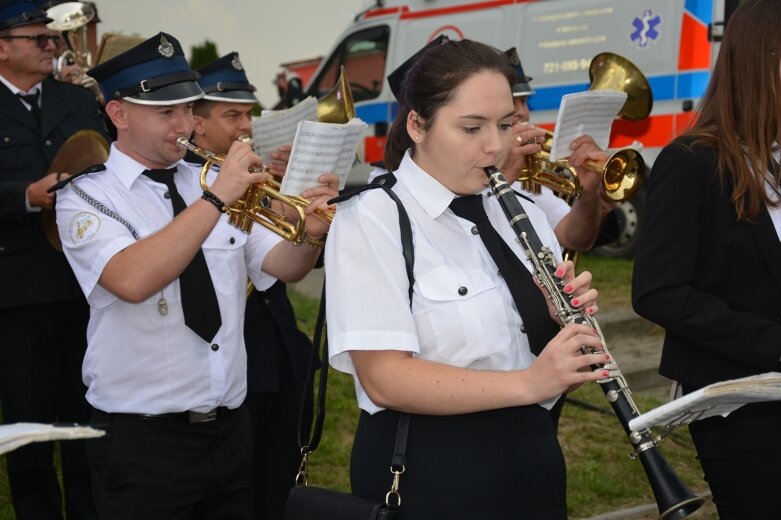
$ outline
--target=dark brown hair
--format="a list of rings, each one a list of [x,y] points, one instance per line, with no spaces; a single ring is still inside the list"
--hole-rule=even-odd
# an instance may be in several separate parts
[[[698,118],[684,136],[694,136],[694,143],[710,146],[717,150],[717,171],[722,183],[732,186],[731,202],[734,206],[739,220],[750,221],[756,218],[763,204],[775,205],[767,196],[764,186],[766,173],[773,163],[772,154],[772,143],[779,139],[781,111],[781,0],[749,0],[738,7],[729,20],[708,88],[698,108]]]
[[[430,128],[439,109],[452,101],[456,89],[471,76],[482,71],[493,71],[506,76],[510,88],[515,83],[516,77],[505,56],[497,49],[481,43],[469,40],[449,41],[432,48],[420,57],[411,67],[401,86],[399,94],[399,109],[389,133],[384,152],[385,167],[390,171],[396,171],[407,149],[412,147],[414,155],[414,142],[407,133],[406,124],[409,112],[414,111],[419,115],[424,130]]]

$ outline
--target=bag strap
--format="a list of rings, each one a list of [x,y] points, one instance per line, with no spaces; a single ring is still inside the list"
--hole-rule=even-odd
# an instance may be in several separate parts
[[[308,456],[318,448],[321,439],[326,410],[326,396],[328,371],[329,370],[327,336],[323,334],[325,322],[326,294],[324,279],[320,303],[313,338],[314,347],[309,361],[306,394],[310,396],[314,385],[314,373],[317,369],[319,348],[322,343],[321,367],[318,383],[317,411],[310,437],[306,438],[310,428],[307,419],[312,404],[308,397],[303,399],[299,419],[298,441],[302,459],[296,479],[296,485],[307,485],[308,467]],[[378,177],[371,183],[328,201],[329,205],[342,202],[371,189],[383,189],[398,206],[402,249],[409,285],[408,293],[411,307],[414,284],[414,247],[411,224],[407,213],[401,201],[391,188],[397,182],[392,172]],[[386,506],[391,507],[399,507],[402,500],[398,492],[400,476],[405,470],[405,456],[410,417],[409,413],[400,413],[391,466],[393,477],[391,488],[386,495]]]

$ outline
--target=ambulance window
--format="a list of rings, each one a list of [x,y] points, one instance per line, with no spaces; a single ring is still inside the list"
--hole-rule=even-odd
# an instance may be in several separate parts
[[[382,88],[385,77],[385,67],[389,35],[389,28],[385,26],[369,28],[352,34],[341,43],[319,75],[313,82],[308,93],[320,98],[330,91],[338,80],[342,65],[349,82],[354,101],[362,101],[378,97]]]

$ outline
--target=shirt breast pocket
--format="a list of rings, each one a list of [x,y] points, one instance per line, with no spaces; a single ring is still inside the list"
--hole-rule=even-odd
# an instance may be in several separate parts
[[[507,311],[495,282],[483,270],[441,267],[420,276],[416,280],[422,304],[416,315],[422,345],[436,344],[436,354],[444,360],[463,366],[488,359],[492,354],[508,350],[511,341],[506,319]],[[420,352],[425,358],[425,351]]]
[[[221,221],[203,243],[203,249],[212,279],[216,291],[226,295],[234,295],[243,293],[246,289],[248,279],[244,255],[244,246],[246,242],[247,236],[237,229]]]

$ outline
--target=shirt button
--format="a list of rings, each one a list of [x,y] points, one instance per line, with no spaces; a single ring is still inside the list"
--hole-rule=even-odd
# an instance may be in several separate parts
[[[521,332],[525,334],[527,331],[525,325],[526,324],[522,324],[520,330]]]
[[[164,198],[166,199],[170,199],[171,197],[170,193],[166,191],[164,194]]]
[[[458,288],[458,294],[462,296],[466,295],[468,293],[468,289],[466,287],[462,286]]]
[[[44,143],[46,146],[50,146],[52,145],[52,141],[47,139]]]
[[[471,233],[474,235],[478,235],[479,233],[477,226],[473,226],[471,229]]]
[[[229,239],[229,243],[232,244],[236,243],[235,242],[235,238],[234,237],[230,237]]]
[[[501,271],[497,270],[497,275],[499,278],[503,278]]]
[[[11,141],[10,137],[6,136],[3,140],[5,143],[9,143]]]
[[[211,345],[211,350],[215,352],[219,350],[219,345],[215,343]]]

